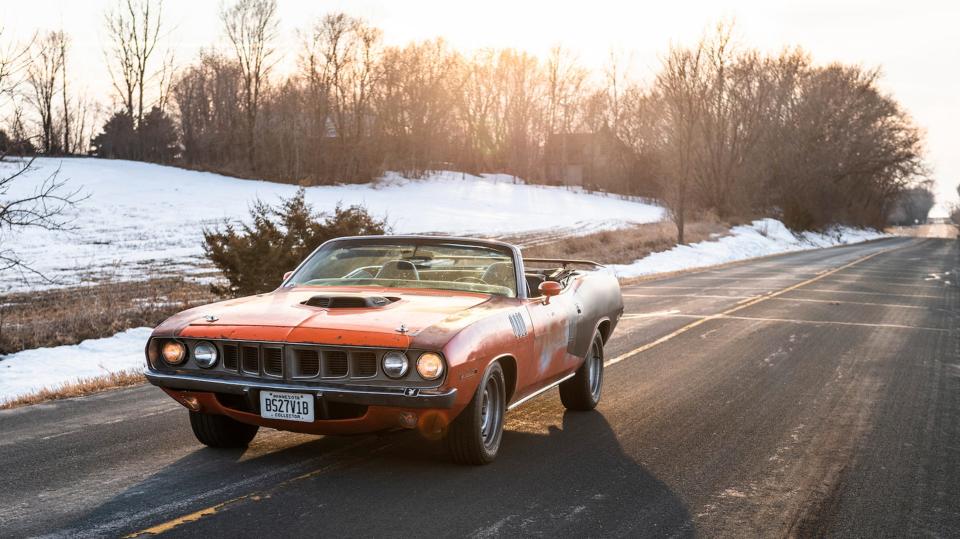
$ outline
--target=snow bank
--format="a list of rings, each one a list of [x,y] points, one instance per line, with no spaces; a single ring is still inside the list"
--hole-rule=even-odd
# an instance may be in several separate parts
[[[780,221],[773,219],[761,219],[753,222],[749,225],[738,226],[731,229],[729,235],[714,240],[679,246],[667,251],[653,253],[630,264],[608,266],[618,277],[626,278],[709,266],[768,255],[863,242],[889,236],[880,232],[846,227],[837,227],[827,233],[806,232],[796,235]]]
[[[145,365],[144,346],[151,333],[152,328],[142,327],[128,330],[106,338],[86,340],[76,345],[71,345],[27,350],[0,357],[0,402],[36,392],[44,388],[51,388],[88,378],[126,371],[142,370]]]

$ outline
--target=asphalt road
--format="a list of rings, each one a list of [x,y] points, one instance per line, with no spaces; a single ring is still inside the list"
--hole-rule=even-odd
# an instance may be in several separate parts
[[[441,445],[408,432],[366,437],[313,437],[263,430],[247,451],[218,451],[200,447],[191,436],[185,410],[153,387],[140,387],[0,413],[0,536],[119,536],[150,529],[174,536],[549,536],[960,536],[960,302],[958,241],[937,239],[892,239],[868,244],[786,255],[624,287],[627,315],[606,349],[608,362],[602,406],[594,413],[565,413],[554,391],[510,413],[500,459],[486,468],[451,465]]]

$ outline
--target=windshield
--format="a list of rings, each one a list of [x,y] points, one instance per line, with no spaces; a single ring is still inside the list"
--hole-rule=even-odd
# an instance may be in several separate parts
[[[311,256],[289,281],[287,285],[314,286],[355,286],[420,288],[465,291],[516,297],[517,289],[515,266],[509,251],[483,246],[459,244],[454,242],[377,242],[358,240],[343,240],[329,243]]]

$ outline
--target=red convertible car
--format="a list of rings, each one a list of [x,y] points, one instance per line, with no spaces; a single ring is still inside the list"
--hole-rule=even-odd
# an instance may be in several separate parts
[[[497,241],[431,236],[367,236],[335,239],[321,245],[272,292],[203,306],[178,313],[157,327],[146,346],[147,378],[189,409],[190,422],[198,441],[212,447],[243,447],[252,440],[260,426],[312,434],[350,434],[402,428],[417,429],[429,438],[445,438],[454,461],[479,465],[492,461],[500,450],[505,412],[558,385],[563,405],[572,410],[592,410],[600,400],[603,378],[604,348],[624,310],[618,280],[592,262],[522,258],[519,248]]]

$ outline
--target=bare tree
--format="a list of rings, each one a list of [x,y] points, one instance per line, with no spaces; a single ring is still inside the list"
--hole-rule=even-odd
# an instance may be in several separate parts
[[[546,80],[547,114],[546,125],[548,134],[572,132],[580,120],[579,116],[582,109],[588,71],[578,64],[576,58],[569,50],[558,45],[551,48],[544,67]]]
[[[378,129],[377,135],[385,138],[388,166],[412,176],[420,176],[439,160],[453,142],[455,97],[462,87],[460,56],[452,51],[443,40],[437,40],[388,49],[381,60],[381,78],[375,106]]]
[[[61,71],[60,77],[61,81],[62,115],[63,129],[63,139],[62,148],[64,153],[69,154],[73,151],[73,142],[71,136],[71,126],[72,114],[68,89],[68,79],[67,62],[69,46],[69,39],[61,29],[60,51]]]
[[[234,5],[222,9],[221,18],[226,34],[232,45],[243,76],[243,104],[246,116],[246,128],[248,143],[248,154],[251,167],[256,168],[256,146],[254,138],[258,111],[261,103],[261,93],[269,71],[272,66],[272,57],[275,51],[272,46],[278,28],[276,0],[238,0]]]
[[[58,153],[61,149],[62,140],[55,121],[55,100],[57,92],[61,89],[58,84],[62,72],[66,37],[62,32],[54,31],[47,34],[41,39],[36,42],[30,65],[27,71],[27,81],[30,88],[28,99],[39,117],[41,129],[41,141],[44,153]]]
[[[24,229],[39,228],[46,230],[62,230],[70,228],[71,219],[66,213],[67,209],[84,198],[79,190],[68,190],[66,181],[58,177],[59,169],[51,174],[31,193],[24,195],[10,195],[13,184],[25,174],[33,169],[33,159],[20,163],[14,172],[0,176],[0,272],[14,272],[24,279],[33,276],[48,280],[50,279],[20,257],[14,250],[4,245],[4,239]]]
[[[466,171],[479,172],[489,170],[497,165],[494,159],[500,152],[501,135],[505,121],[503,112],[505,88],[498,83],[498,53],[494,50],[489,49],[476,52],[464,68],[462,91],[457,106],[457,120],[463,147],[457,155],[457,160]]]
[[[327,15],[315,23],[306,44],[307,50],[301,63],[311,96],[318,101],[314,111],[319,115],[316,120],[322,138],[331,140],[333,144],[324,144],[328,149],[328,159],[323,162],[323,175],[330,180],[369,178],[378,169],[379,163],[370,156],[374,142],[371,137],[373,111],[372,107],[376,89],[381,79],[380,61],[381,32],[363,21],[341,13]]]
[[[0,50],[0,99],[10,98],[16,90],[20,82],[20,74],[30,63],[30,48],[33,40],[31,39],[30,43],[23,45],[16,43],[10,43]],[[3,27],[0,27],[0,38],[2,38],[4,33]]]
[[[495,74],[497,83],[504,89],[499,97],[503,100],[502,109],[502,121],[497,123],[499,129],[494,131],[499,155],[498,165],[513,174],[529,177],[536,173],[544,136],[543,121],[544,88],[539,60],[528,53],[507,49],[498,54]]]
[[[6,107],[8,111],[6,123],[11,135],[10,140],[12,145],[21,147],[18,151],[22,151],[24,143],[27,139],[27,131],[24,119],[24,107],[23,100],[19,98],[19,89],[24,78],[22,74],[30,64],[30,52],[35,36],[26,44],[11,42],[0,48],[0,108]],[[5,30],[0,26],[0,40],[3,36]],[[0,161],[3,161],[4,156],[0,154]]]
[[[703,78],[705,60],[702,48],[692,50],[675,48],[671,50],[664,62],[663,69],[656,79],[656,89],[662,101],[664,114],[661,139],[664,159],[667,164],[663,192],[664,200],[677,229],[677,243],[684,243],[686,219],[690,210],[692,191],[691,187],[695,174],[694,158],[699,144],[698,135],[702,121],[702,112],[704,91]]]
[[[154,70],[152,61],[161,36],[163,7],[162,0],[118,0],[116,6],[105,14],[106,27],[110,41],[110,48],[107,52],[109,68],[113,85],[120,97],[127,112],[135,119],[138,127],[143,118],[145,109],[151,107],[147,95],[149,83],[159,76],[162,81],[165,77],[165,62],[159,70]]]

